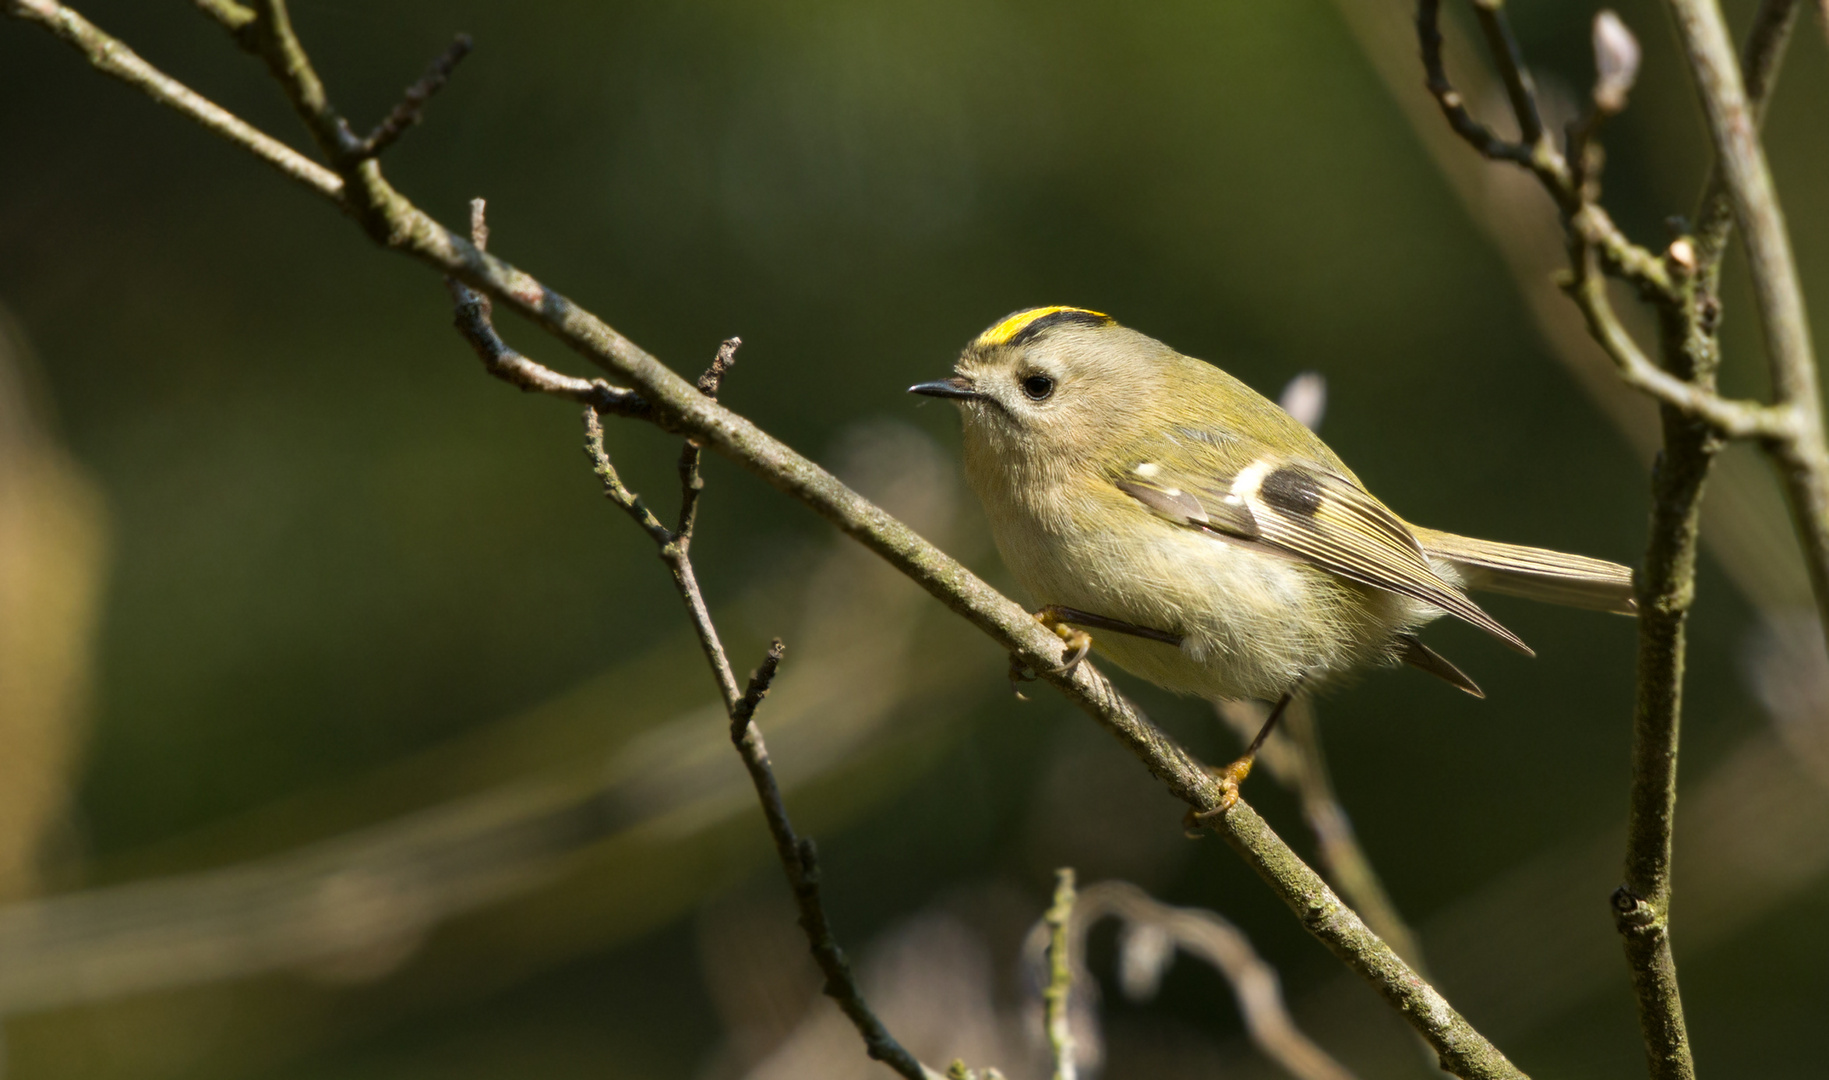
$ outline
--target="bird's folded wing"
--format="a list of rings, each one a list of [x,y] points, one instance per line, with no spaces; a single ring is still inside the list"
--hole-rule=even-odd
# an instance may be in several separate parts
[[[1530,648],[1448,582],[1436,575],[1415,535],[1403,521],[1349,479],[1313,463],[1262,459],[1237,467],[1219,460],[1207,445],[1179,443],[1159,454],[1130,466],[1116,481],[1121,489],[1167,519],[1279,550],[1349,580],[1396,593],[1434,606],[1481,629],[1528,656]]]

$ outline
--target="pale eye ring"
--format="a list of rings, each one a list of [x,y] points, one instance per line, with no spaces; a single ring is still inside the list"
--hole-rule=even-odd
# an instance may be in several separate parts
[[[1022,390],[1027,397],[1035,401],[1043,401],[1051,395],[1055,387],[1054,379],[1045,373],[1035,372],[1024,377],[1021,382]]]

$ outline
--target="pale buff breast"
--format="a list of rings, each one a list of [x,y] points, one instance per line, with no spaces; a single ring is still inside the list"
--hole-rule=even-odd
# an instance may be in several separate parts
[[[1283,555],[1163,521],[1114,489],[1115,503],[1101,491],[1076,495],[1030,486],[1020,496],[995,479],[980,489],[992,521],[993,536],[1008,567],[1037,603],[1061,605],[1181,635],[1181,647],[1109,631],[1093,631],[1094,649],[1131,673],[1172,691],[1206,697],[1275,699],[1302,677],[1312,687],[1349,668],[1388,661],[1393,637],[1434,617],[1440,612],[1385,592],[1358,586]],[[1120,520],[1124,533],[1073,528],[1073,522]],[[1096,508],[1072,506],[1074,497],[1108,500]]]

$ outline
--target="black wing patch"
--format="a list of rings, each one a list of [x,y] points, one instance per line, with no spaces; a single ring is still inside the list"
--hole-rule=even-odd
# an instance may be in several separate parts
[[[1284,466],[1274,470],[1264,478],[1258,489],[1259,497],[1274,509],[1293,515],[1307,517],[1315,515],[1320,507],[1322,499],[1321,487],[1314,474],[1297,466]]]

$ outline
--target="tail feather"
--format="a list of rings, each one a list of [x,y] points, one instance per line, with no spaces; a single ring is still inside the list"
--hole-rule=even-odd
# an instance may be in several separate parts
[[[1630,615],[1636,614],[1632,571],[1627,567],[1606,561],[1535,548],[1481,540],[1416,527],[1415,533],[1427,556],[1447,564],[1459,576],[1465,589],[1511,595],[1560,605]]]
[[[1406,636],[1400,639],[1398,657],[1402,662],[1435,676],[1477,698],[1486,698],[1484,692],[1454,664],[1423,644],[1413,636]]]

